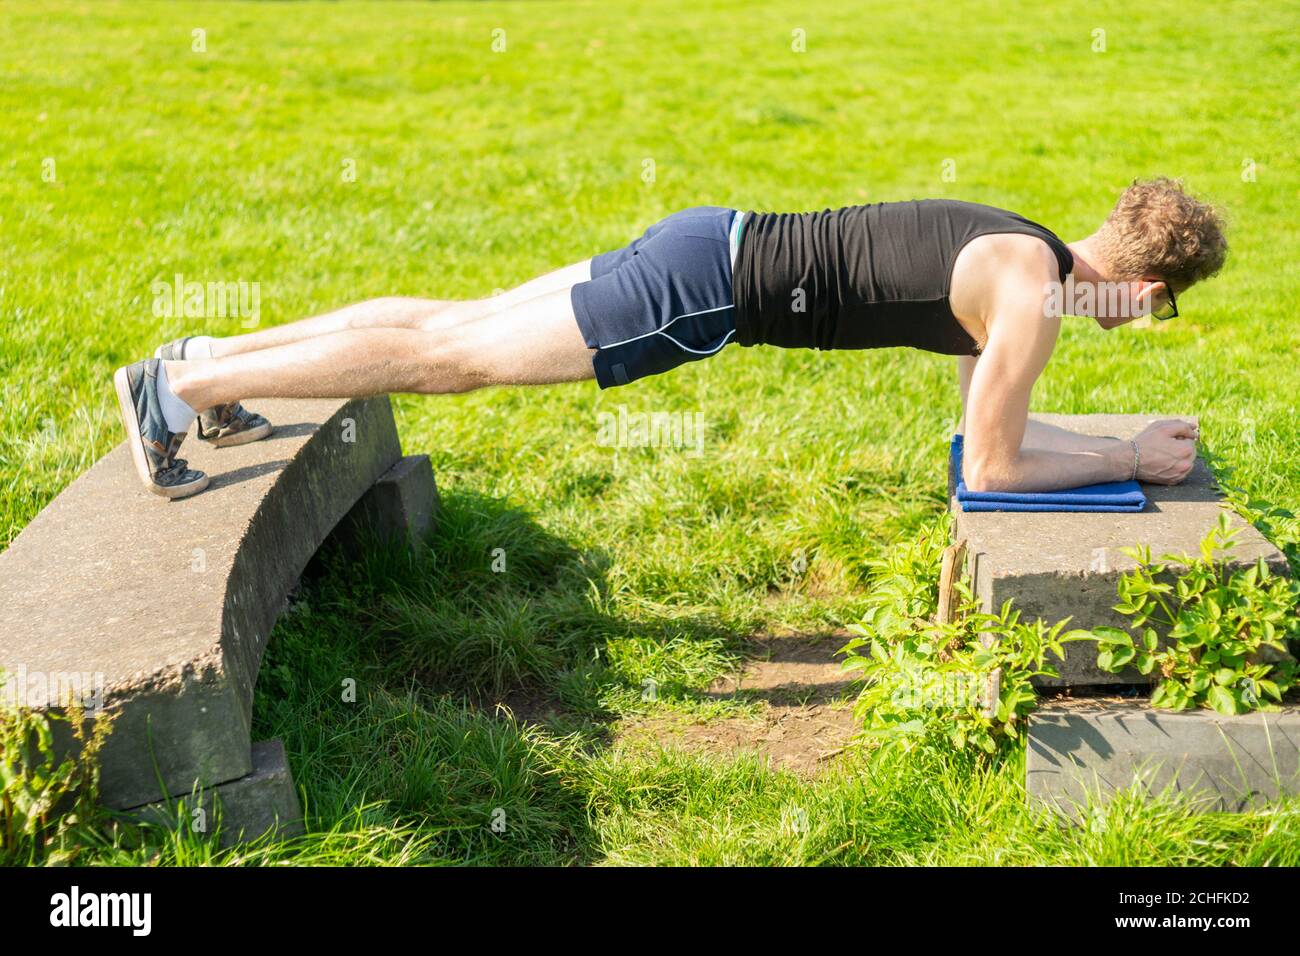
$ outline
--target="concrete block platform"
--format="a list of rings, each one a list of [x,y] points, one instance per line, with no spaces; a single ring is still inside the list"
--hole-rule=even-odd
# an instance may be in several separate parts
[[[220,821],[220,846],[227,847],[271,833],[282,839],[304,833],[303,815],[283,744],[279,739],[252,744],[251,750],[252,771],[244,777],[165,802],[156,802],[126,812],[128,816],[142,822],[149,822],[172,828],[182,824],[206,833],[215,830]]]
[[[370,535],[382,540],[399,541],[413,546],[427,535],[431,529],[440,506],[440,501],[430,460],[427,455],[404,456],[381,476],[339,523],[330,536],[331,542],[350,550],[356,550]]]
[[[1,692],[8,700],[37,710],[58,709],[60,693],[71,690],[93,709],[113,715],[113,730],[101,753],[101,795],[107,807],[128,809],[194,790],[243,780],[258,771],[250,737],[252,696],[265,644],[286,595],[323,541],[366,493],[403,458],[387,397],[358,400],[260,400],[252,405],[277,426],[270,438],[243,446],[215,449],[190,436],[182,455],[212,476],[210,488],[193,498],[168,502],[141,489],[124,443],[105,456],[53,500],[0,555],[0,670],[10,674]],[[58,722],[56,744],[71,750],[65,724]],[[404,497],[402,518],[411,517],[417,503]]]
[[[1126,619],[1113,610],[1120,572],[1134,568],[1136,562],[1121,553],[1122,546],[1149,545],[1155,557],[1167,552],[1196,554],[1201,540],[1223,514],[1222,497],[1205,462],[1199,458],[1187,480],[1178,486],[1142,485],[1149,502],[1141,513],[1058,513],[962,512],[954,497],[955,476],[949,473],[950,508],[955,518],[955,537],[968,541],[969,571],[975,593],[985,610],[995,611],[1010,597],[1026,620],[1040,618],[1053,623],[1070,616],[1071,627],[1124,626]],[[1096,685],[1151,682],[1133,670],[1111,675],[1095,667],[1096,649],[1090,642],[1067,645],[1066,661],[1056,663],[1060,679],[1040,678],[1040,686]],[[1087,434],[1130,439],[1153,421],[1175,417],[1196,420],[1188,415],[1040,415],[1031,418]],[[1245,566],[1262,557],[1275,573],[1289,574],[1286,557],[1255,529],[1231,514],[1233,525],[1241,529],[1231,556],[1232,563]]]
[[[1186,796],[1194,809],[1238,812],[1259,807],[1282,796],[1300,793],[1300,706],[1276,712],[1226,716],[1207,710],[1176,712],[1153,709],[1145,701],[1081,700],[1049,704],[1029,715],[1026,784],[1030,797],[1072,819],[1079,819],[1088,802],[1104,803],[1116,792],[1136,784],[1150,794],[1169,790]]]

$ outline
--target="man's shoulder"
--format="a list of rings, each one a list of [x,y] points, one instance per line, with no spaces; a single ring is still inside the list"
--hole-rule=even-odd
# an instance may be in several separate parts
[[[999,233],[980,236],[968,243],[954,263],[951,290],[954,305],[961,305],[965,311],[983,314],[1005,307],[1034,308],[1041,304],[1051,291],[1051,284],[1059,281],[1058,259],[1046,241],[1034,235],[1015,233]]]
[[[1057,256],[1045,238],[1027,233],[990,233],[973,238],[962,252],[967,252],[991,265],[1037,277],[1044,274],[1059,278]]]

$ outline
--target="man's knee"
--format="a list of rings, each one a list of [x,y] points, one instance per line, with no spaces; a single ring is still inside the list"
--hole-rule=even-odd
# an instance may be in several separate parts
[[[436,303],[437,308],[427,310],[420,315],[413,326],[428,332],[442,332],[460,324],[480,318],[486,313],[485,300],[463,300],[457,301],[425,300]]]
[[[386,296],[364,301],[365,311],[353,317],[349,325],[354,328],[372,327],[379,318],[379,324],[389,327],[421,328],[431,319],[449,308],[461,304],[453,300],[439,300],[400,296]]]
[[[424,375],[418,391],[429,393],[460,393],[499,383],[499,376],[490,352],[466,329],[453,328],[427,332],[422,338],[421,359]]]

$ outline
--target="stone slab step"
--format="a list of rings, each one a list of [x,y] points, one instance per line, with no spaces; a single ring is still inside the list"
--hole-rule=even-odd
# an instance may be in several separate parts
[[[228,847],[273,833],[280,840],[304,833],[303,813],[283,744],[279,739],[254,743],[251,748],[252,771],[243,777],[169,801],[160,801],[127,811],[127,815],[139,821],[153,823],[168,827],[187,826],[199,832],[212,832],[220,824],[219,845]]]
[[[1074,820],[1082,817],[1089,801],[1104,805],[1114,794],[1135,784],[1149,794],[1166,790],[1185,795],[1195,809],[1239,812],[1265,805],[1282,795],[1300,794],[1300,708],[1292,707],[1277,712],[1227,716],[1208,710],[1173,712],[1154,709],[1144,700],[1097,703],[1082,701],[1044,706],[1029,716],[1026,785],[1031,798]]]

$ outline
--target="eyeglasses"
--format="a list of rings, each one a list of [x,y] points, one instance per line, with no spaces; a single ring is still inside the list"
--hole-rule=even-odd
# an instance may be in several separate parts
[[[1171,286],[1166,281],[1165,288],[1168,299],[1163,305],[1156,309],[1151,313],[1152,317],[1160,321],[1167,321],[1176,317],[1179,315],[1175,297]]]

